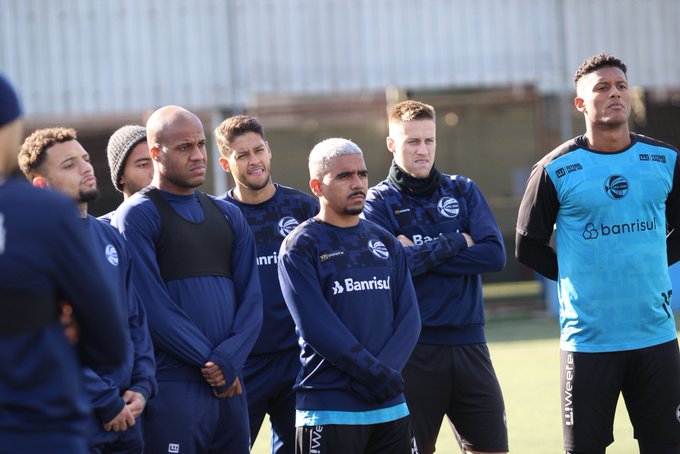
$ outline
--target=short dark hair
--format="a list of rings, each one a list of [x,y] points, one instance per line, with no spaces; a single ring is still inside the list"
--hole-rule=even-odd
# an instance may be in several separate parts
[[[216,128],[214,132],[217,144],[221,155],[226,158],[229,152],[229,144],[236,138],[249,132],[253,132],[261,136],[263,140],[265,139],[264,130],[262,125],[255,117],[243,115],[237,115],[226,119]]]
[[[391,123],[396,123],[414,120],[426,120],[428,119],[435,120],[435,111],[432,106],[418,101],[406,100],[395,105],[390,109],[388,121]]]
[[[610,54],[602,53],[590,57],[583,62],[574,75],[574,84],[577,85],[579,80],[583,77],[603,67],[618,67],[626,76],[627,69],[626,65],[618,58]]]
[[[57,143],[61,143],[77,139],[76,131],[73,129],[60,127],[58,128],[46,128],[37,130],[27,137],[21,147],[18,158],[20,168],[27,178],[31,178],[34,174],[38,172],[46,156],[45,151]]]

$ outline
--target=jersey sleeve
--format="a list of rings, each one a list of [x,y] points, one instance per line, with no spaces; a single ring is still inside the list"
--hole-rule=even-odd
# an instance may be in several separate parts
[[[149,330],[157,347],[175,356],[188,364],[202,368],[213,350],[211,343],[184,311],[172,300],[162,279],[156,259],[154,235],[158,235],[159,218],[154,208],[152,215],[150,207],[137,205],[130,207],[121,207],[114,217],[112,222],[119,230],[127,242],[128,250],[132,257],[134,269],[133,283],[144,305]]]
[[[132,278],[133,271],[131,258],[130,258],[128,270],[128,308],[130,333],[134,351],[134,356],[130,390],[141,393],[147,401],[156,395],[157,389],[157,382],[155,376],[155,361],[152,341],[147,323],[145,311],[138,293],[135,288]]]
[[[467,242],[461,233],[453,232],[447,232],[430,241],[422,244],[405,247],[405,252],[411,276],[417,276],[426,273],[467,248]],[[380,192],[372,190],[367,198],[362,217],[382,227],[395,236],[401,234],[396,231],[384,200]]]
[[[519,210],[516,229],[517,233],[515,255],[519,262],[533,269],[544,276],[556,281],[558,268],[556,252],[550,245],[550,241],[560,205],[555,187],[544,166],[539,162],[532,169]]]
[[[300,336],[307,343],[325,359],[351,377],[368,390],[376,390],[384,387],[386,383],[400,380],[400,374],[370,353],[347,328],[332,310],[325,298],[318,279],[311,255],[302,248],[298,247],[287,248],[288,241],[284,241],[279,255],[278,272],[283,295],[293,318]]]
[[[399,242],[395,241],[394,255],[395,271],[395,287],[392,293],[394,304],[394,328],[393,333],[378,355],[378,359],[397,371],[401,371],[409,358],[417,342],[420,332],[421,324],[419,308],[404,249]]]
[[[503,239],[493,214],[489,206],[478,187],[472,180],[467,180],[465,195],[469,212],[469,234],[475,243],[459,253],[454,255],[432,269],[434,273],[452,276],[468,274],[478,274],[488,272],[502,271],[506,262],[506,253]]]
[[[252,232],[241,212],[234,206],[230,204],[228,209],[220,202],[220,206],[225,213],[232,227],[234,236],[234,245],[232,253],[232,266],[236,300],[236,312],[233,325],[234,328],[228,337],[215,347],[211,354],[209,359],[219,365],[225,377],[227,384],[231,384],[240,374],[246,359],[257,339],[262,325],[263,312],[262,295],[256,261],[256,246]]]
[[[128,353],[126,347],[123,315],[113,298],[114,293],[104,276],[104,272],[88,239],[88,235],[71,202],[60,204],[55,203],[47,209],[53,210],[51,214],[56,219],[53,231],[46,233],[52,237],[52,244],[58,248],[55,265],[59,271],[57,275],[61,296],[72,305],[74,317],[78,323],[80,334],[80,341],[77,345],[78,352],[84,365],[94,367],[120,364]]]
[[[107,423],[117,416],[124,407],[125,403],[121,397],[122,392],[109,377],[98,375],[95,371],[89,368],[84,368],[83,373],[85,389],[90,399],[95,414],[101,424]]]

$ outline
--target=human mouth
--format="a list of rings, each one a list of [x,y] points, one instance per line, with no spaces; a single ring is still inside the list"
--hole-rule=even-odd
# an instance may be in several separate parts
[[[353,193],[348,196],[348,199],[359,199],[364,200],[366,196],[366,194],[365,193],[361,191],[358,191]]]
[[[81,180],[81,184],[85,185],[89,185],[96,184],[96,177],[92,175],[90,175],[85,177]]]

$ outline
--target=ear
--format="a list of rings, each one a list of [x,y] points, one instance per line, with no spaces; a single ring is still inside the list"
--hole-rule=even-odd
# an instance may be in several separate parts
[[[158,158],[159,150],[159,146],[157,143],[149,148],[149,152],[152,159],[152,160],[156,161],[160,160]]]
[[[393,154],[396,152],[395,142],[393,138],[389,136],[386,139],[386,144],[389,151]]]
[[[230,173],[230,167],[228,162],[226,158],[222,157],[220,157],[219,160],[220,167],[226,172]]]
[[[585,105],[585,100],[582,98],[577,96],[574,100],[574,104],[577,110],[583,113],[587,113],[587,111]]]
[[[323,195],[323,191],[321,187],[321,181],[318,179],[311,179],[309,183],[309,186],[313,194],[318,197],[322,197]]]
[[[44,178],[40,176],[37,176],[33,178],[32,183],[34,187],[43,188],[44,188],[48,185],[47,184]]]

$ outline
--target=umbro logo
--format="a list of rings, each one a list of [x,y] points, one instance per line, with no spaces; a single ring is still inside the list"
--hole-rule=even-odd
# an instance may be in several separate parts
[[[319,257],[322,262],[332,258],[337,257],[344,255],[345,251],[333,251],[335,252],[325,253],[323,254]]]
[[[394,210],[394,215],[398,215],[403,213],[410,212],[411,210],[410,208],[406,208],[404,209],[400,209]]]

